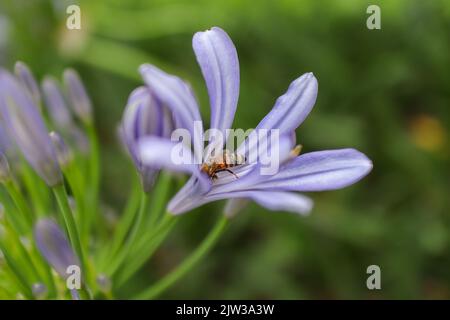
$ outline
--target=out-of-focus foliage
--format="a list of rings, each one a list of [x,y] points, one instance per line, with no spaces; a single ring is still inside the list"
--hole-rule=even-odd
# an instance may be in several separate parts
[[[197,93],[205,119],[209,114],[206,90],[191,48],[191,38],[194,32],[218,25],[230,34],[238,50],[241,68],[241,94],[234,127],[252,128],[271,108],[276,98],[284,92],[291,81],[304,72],[313,71],[319,81],[319,96],[314,111],[298,131],[298,141],[304,145],[304,152],[329,148],[356,147],[374,161],[374,170],[365,180],[345,190],[313,194],[316,205],[311,216],[304,218],[284,213],[268,212],[252,204],[236,218],[227,234],[203,264],[164,295],[168,298],[450,298],[450,145],[450,1],[424,1],[389,0],[385,1],[330,0],[326,1],[281,0],[277,1],[200,0],[192,1],[133,0],[83,1],[5,0],[0,5],[0,63],[10,69],[16,59],[27,62],[39,77],[46,73],[59,75],[63,67],[72,66],[79,70],[93,98],[103,151],[103,196],[114,212],[119,212],[127,196],[132,170],[116,139],[116,128],[129,92],[140,83],[137,67],[144,62],[154,63],[189,80]],[[221,209],[224,203],[213,203],[185,216],[170,240],[134,281],[136,287],[142,287],[163,274],[177,261],[192,249],[210,226],[203,222]],[[82,15],[82,29],[70,31],[65,28],[66,6],[79,2]],[[369,291],[366,287],[366,267],[372,264],[380,265],[382,274],[382,290]],[[382,30],[366,29],[366,9],[369,4],[378,4],[381,8]]]

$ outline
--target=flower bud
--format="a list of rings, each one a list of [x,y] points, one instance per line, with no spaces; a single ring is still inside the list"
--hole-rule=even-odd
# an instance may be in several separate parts
[[[67,130],[73,125],[72,121],[72,117],[69,110],[64,98],[63,94],[60,89],[57,83],[54,79],[50,77],[45,77],[42,83],[42,87],[45,104],[48,110],[48,113],[57,129],[60,130]]]
[[[46,298],[48,291],[47,292],[47,287],[42,283],[34,283],[32,286],[32,292],[34,297],[38,300],[42,300]]]
[[[53,131],[49,133],[49,135],[55,149],[57,159],[59,164],[61,168],[65,168],[70,164],[73,159],[73,155],[71,151],[67,146],[61,136],[57,133]]]
[[[99,274],[97,277],[97,283],[100,290],[105,293],[111,291],[112,286],[110,278],[108,277],[104,274]]]
[[[66,278],[67,276],[66,271],[69,266],[74,265],[79,265],[78,261],[65,235],[56,223],[49,219],[42,219],[37,222],[34,229],[34,237],[38,248],[42,255],[61,277]]]
[[[0,70],[0,114],[7,131],[26,159],[42,179],[50,186],[54,186],[59,184],[63,181],[61,172],[56,157],[55,151],[42,118],[33,101],[28,94],[25,93],[23,88],[13,76],[4,70]]]
[[[92,108],[90,99],[82,82],[78,74],[75,70],[71,69],[66,69],[63,74],[64,82],[67,91],[68,97],[74,112],[84,123],[90,123],[92,120]]]

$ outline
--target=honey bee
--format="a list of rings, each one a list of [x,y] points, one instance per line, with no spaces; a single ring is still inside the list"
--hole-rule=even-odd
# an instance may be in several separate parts
[[[226,171],[232,174],[237,178],[240,178],[236,174],[229,169],[230,168],[240,165],[245,164],[246,160],[245,157],[239,154],[231,152],[225,149],[223,152],[211,158],[206,162],[201,165],[201,171],[205,172],[213,180],[218,179],[217,173]]]

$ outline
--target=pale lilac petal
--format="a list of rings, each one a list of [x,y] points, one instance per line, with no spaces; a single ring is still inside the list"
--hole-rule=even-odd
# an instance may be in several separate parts
[[[232,192],[226,193],[199,195],[196,191],[195,186],[192,182],[185,185],[185,187],[169,202],[168,211],[175,215],[185,213],[195,208],[210,202],[226,199],[239,200],[251,199],[260,205],[270,210],[275,210],[292,212],[302,214],[306,214],[310,212],[314,204],[311,199],[303,195],[290,192],[253,190]],[[235,209],[240,208],[245,205],[245,201],[238,201],[232,203],[231,207],[226,207],[225,214],[231,215],[235,213]]]
[[[272,191],[250,191],[239,193],[251,199],[260,205],[270,210],[277,211],[284,211],[302,214],[302,215],[307,214],[311,211],[313,206],[313,202],[310,198],[300,194],[290,192]]]
[[[244,198],[232,198],[234,199],[230,199],[227,201],[223,211],[226,216],[229,217],[233,217],[243,210],[249,202],[249,200]]]
[[[291,83],[286,93],[278,98],[275,105],[269,113],[258,125],[255,130],[257,131],[263,129],[267,130],[274,129],[280,130],[279,131],[280,136],[294,131],[306,118],[314,106],[317,96],[318,88],[318,84],[317,80],[311,72],[303,75]],[[256,147],[258,141],[254,140],[247,146],[247,150],[251,150]],[[242,153],[242,148],[244,148],[244,143],[238,148],[238,152]]]
[[[197,159],[201,159],[201,154],[203,151],[203,127],[197,102],[189,85],[177,77],[166,73],[156,67],[149,64],[140,65],[140,72],[145,82],[155,97],[171,110],[176,121],[177,127],[187,129],[190,133],[193,139],[194,153]]]
[[[281,190],[310,191],[318,191],[331,190],[343,188],[357,182],[369,173],[372,168],[372,162],[362,153],[354,149],[340,149],[336,150],[332,150],[313,152],[301,155],[289,162],[281,168],[279,173],[264,180],[256,184],[254,188],[260,189]]]
[[[248,190],[252,189],[254,185],[266,180],[271,176],[278,174],[283,167],[283,165],[292,155],[293,144],[296,143],[291,134],[282,135],[278,140],[277,148],[269,143],[265,144],[260,144],[259,149],[255,150],[258,154],[258,161],[257,163],[231,169],[239,178],[237,180],[235,176],[225,172],[215,181],[212,189],[209,193],[214,194],[237,191]],[[269,155],[275,170],[276,162],[278,162],[278,170],[272,173],[267,170],[271,165],[260,161],[265,159],[260,157],[263,153]]]
[[[124,113],[122,123],[122,132],[125,143],[129,153],[139,170],[142,169],[141,161],[138,155],[137,146],[138,140],[144,136],[149,135],[159,135],[162,133],[161,108],[159,105],[151,95],[149,90],[145,87],[139,87],[131,93],[126,107]]]
[[[79,265],[78,261],[64,233],[56,223],[49,219],[43,219],[38,221],[34,228],[34,236],[38,249],[46,260],[61,277],[66,278],[67,276],[66,269],[72,265]]]
[[[176,215],[187,212],[192,209],[200,206],[204,203],[204,199],[205,189],[199,181],[195,176],[191,176],[191,177],[185,184],[172,198],[169,202],[167,206],[167,211],[172,214]]]
[[[139,140],[138,145],[138,153],[144,166],[161,169],[166,169],[170,171],[188,173],[195,177],[199,182],[203,190],[209,189],[211,184],[210,179],[199,170],[199,165],[194,163],[194,157],[190,149],[180,143],[173,142],[167,139],[153,136],[147,136]]]
[[[225,31],[217,27],[211,29],[203,32],[197,32],[193,38],[193,48],[205,79],[210,99],[211,113],[211,128],[220,130],[225,138],[225,130],[230,128],[233,122],[239,95],[239,65],[237,53],[234,45],[232,41]]]

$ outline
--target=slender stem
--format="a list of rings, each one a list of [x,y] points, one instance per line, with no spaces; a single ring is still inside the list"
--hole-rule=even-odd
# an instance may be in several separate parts
[[[165,172],[161,172],[158,178],[158,183],[153,193],[153,195],[150,212],[151,212],[150,216],[146,224],[141,226],[141,229],[146,228],[153,228],[157,222],[163,212],[163,207],[166,202],[169,195],[169,189],[171,185],[171,181],[172,179],[170,174]]]
[[[118,223],[117,224],[114,232],[112,241],[105,245],[100,254],[97,263],[100,269],[104,269],[105,264],[108,257],[112,257],[116,256],[118,251],[123,244],[125,239],[128,232],[131,227],[139,208],[141,190],[140,192],[140,186],[137,179],[133,179],[133,184],[131,192],[128,198],[127,203],[125,207]]]
[[[32,201],[31,201],[36,211],[38,217],[42,217],[47,214],[46,209],[47,205],[46,200],[48,197],[47,190],[48,190],[43,182],[32,170],[27,164],[22,165],[22,179]]]
[[[148,208],[148,195],[146,192],[142,192],[141,198],[141,202],[137,217],[136,218],[127,240],[124,246],[119,253],[119,254],[113,261],[107,271],[107,274],[111,276],[115,273],[125,260],[129,252],[136,240],[137,235]]]
[[[8,247],[4,244],[2,239],[0,239],[0,249],[3,253],[5,260],[11,271],[13,273],[17,280],[17,282],[21,289],[24,295],[29,299],[33,299],[33,295],[32,293],[31,286],[28,282],[26,275],[22,272],[22,268],[18,265],[12,256],[10,252]]]
[[[88,136],[90,144],[90,157],[88,164],[88,172],[90,179],[90,183],[88,186],[89,192],[87,193],[89,206],[91,209],[87,218],[85,232],[89,233],[91,225],[97,220],[99,216],[97,215],[98,209],[99,184],[100,182],[100,162],[99,143],[97,134],[95,130],[95,127],[93,122],[86,124],[86,129]]]
[[[13,181],[7,181],[6,183],[5,181],[5,186],[9,194],[13,200],[15,204],[21,215],[22,219],[24,219],[26,223],[28,228],[31,229],[32,227],[34,218],[32,213],[22,194],[18,191],[16,186]]]
[[[88,271],[86,262],[85,257],[81,243],[80,237],[73,215],[68,202],[66,191],[64,185],[59,185],[52,188],[61,211],[65,223],[70,242],[78,257],[80,261],[81,267],[85,274],[85,279],[87,280],[91,279],[88,276]]]
[[[127,263],[126,268],[123,268],[117,275],[116,279],[114,279],[114,284],[115,288],[119,288],[126,283],[130,277],[132,277],[135,273],[152,255],[160,245],[177,221],[177,219],[171,216],[167,215],[160,224],[154,231],[144,238],[141,238],[140,240],[127,258]]]
[[[214,227],[203,241],[191,255],[172,271],[152,286],[136,296],[136,299],[152,299],[156,297],[182,277],[190,270],[209,252],[220,237],[228,223],[228,219],[226,216],[222,215],[216,223]]]

